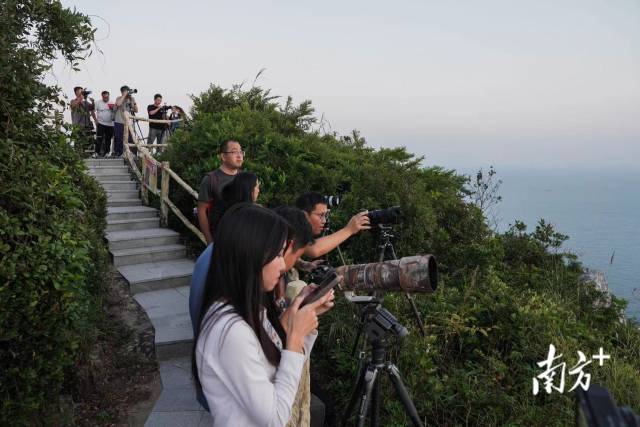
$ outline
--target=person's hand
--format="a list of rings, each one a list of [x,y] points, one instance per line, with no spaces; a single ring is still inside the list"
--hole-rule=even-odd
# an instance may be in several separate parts
[[[325,260],[321,259],[315,260],[310,262],[299,259],[296,263],[296,268],[306,273],[310,273],[315,270],[318,266],[325,262]]]
[[[287,333],[287,340],[286,349],[292,351],[302,353],[304,345],[304,338],[318,327],[318,317],[316,313],[317,308],[327,302],[327,295],[312,303],[306,305],[300,309],[301,303],[311,290],[304,289],[294,300],[285,313],[287,326],[285,330]]]
[[[356,234],[361,231],[370,229],[370,223],[368,215],[368,211],[360,212],[352,217],[346,227],[346,228],[350,233],[352,235]]]
[[[95,102],[94,99],[95,98],[89,97],[89,101],[90,99],[91,103],[94,103]]]
[[[320,299],[326,301],[316,308],[316,315],[319,316],[327,312],[334,307],[335,303],[335,297],[334,290],[332,289]],[[314,290],[317,288],[317,285],[311,284],[306,287]],[[342,280],[342,276],[339,276],[339,282],[343,281]]]

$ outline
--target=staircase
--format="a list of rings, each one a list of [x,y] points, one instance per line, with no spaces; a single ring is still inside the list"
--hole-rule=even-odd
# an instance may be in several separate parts
[[[159,211],[142,205],[137,182],[133,180],[128,167],[122,159],[86,159],[86,163],[90,173],[102,186],[108,195],[107,210],[107,231],[106,236],[113,263],[116,268],[129,283],[131,292],[150,318],[155,330],[155,342],[157,358],[161,361],[190,355],[193,339],[192,329],[188,309],[189,284],[194,266],[194,262],[186,258],[186,249],[179,241],[179,233],[159,226]]]

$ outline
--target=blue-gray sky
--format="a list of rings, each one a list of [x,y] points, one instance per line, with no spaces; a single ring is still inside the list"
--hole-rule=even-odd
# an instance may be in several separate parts
[[[257,83],[280,95],[292,95],[295,101],[312,100],[319,118],[322,113],[334,130],[344,134],[358,128],[373,147],[406,145],[410,151],[426,156],[425,165],[437,164],[449,168],[471,169],[491,164],[500,167],[640,167],[640,2],[628,0],[608,1],[583,0],[525,1],[406,1],[393,3],[372,1],[210,1],[66,1],[62,2],[94,17],[101,54],[94,54],[78,74],[58,63],[53,70],[59,84],[70,91],[76,84],[116,94],[123,83],[138,88],[140,104],[151,103],[154,92],[161,92],[168,103],[190,107],[189,94],[198,94],[212,83],[227,87],[246,80],[249,86],[258,70],[267,69]]]

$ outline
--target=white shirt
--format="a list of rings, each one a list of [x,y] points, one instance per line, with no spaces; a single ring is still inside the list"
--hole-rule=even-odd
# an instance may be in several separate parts
[[[103,101],[104,100],[100,99],[95,102],[96,114],[99,124],[106,126],[114,126],[114,119],[115,111],[109,108],[108,103]],[[114,110],[115,108],[115,104],[113,104]]]
[[[305,355],[282,349],[280,365],[276,368],[268,361],[255,333],[247,323],[239,316],[230,312],[231,307],[226,307],[214,315],[214,319],[204,324],[196,346],[196,362],[204,394],[208,402],[214,426],[285,426],[290,417],[306,357],[310,355],[317,334],[309,334],[305,339],[304,347]],[[205,318],[215,309],[219,307],[221,303],[214,303]]]

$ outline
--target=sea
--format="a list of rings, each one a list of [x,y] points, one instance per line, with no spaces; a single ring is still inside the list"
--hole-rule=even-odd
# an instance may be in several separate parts
[[[563,248],[577,254],[586,267],[604,272],[611,293],[628,301],[626,316],[640,321],[640,170],[566,170],[513,168],[501,169],[497,166],[495,178],[502,180],[498,191],[502,199],[494,208],[495,225],[499,231],[504,231],[517,219],[528,225],[528,231],[533,231],[541,218],[554,225],[557,231],[570,237]]]

